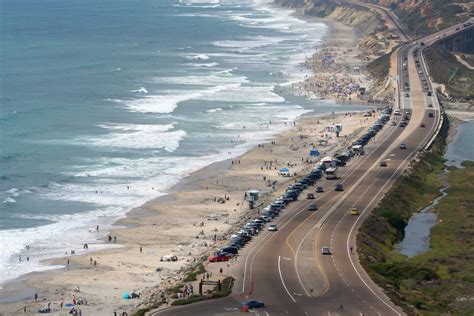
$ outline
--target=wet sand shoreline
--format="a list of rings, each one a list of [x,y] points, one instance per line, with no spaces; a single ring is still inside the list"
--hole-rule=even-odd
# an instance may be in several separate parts
[[[360,113],[347,116],[343,114],[299,117],[294,128],[290,128],[261,143],[266,147],[256,146],[237,158],[230,158],[212,164],[192,173],[170,189],[168,194],[156,198],[129,212],[114,224],[116,228],[109,233],[117,237],[120,248],[103,249],[85,254],[67,257],[71,262],[68,268],[51,271],[30,273],[5,285],[12,300],[6,304],[0,303],[8,314],[22,313],[25,305],[30,313],[50,301],[56,309],[61,299],[68,303],[74,294],[87,296],[90,304],[83,309],[87,314],[110,315],[116,310],[132,310],[139,300],[121,300],[121,293],[137,288],[146,292],[160,284],[172,284],[182,277],[181,271],[204,253],[219,245],[210,237],[217,234],[219,239],[224,238],[232,228],[244,219],[249,212],[243,200],[245,189],[257,188],[267,196],[261,200],[266,201],[294,179],[282,179],[275,175],[275,170],[262,169],[263,161],[278,160],[277,166],[286,166],[281,161],[288,161],[297,166],[291,169],[300,175],[312,168],[312,163],[301,163],[301,159],[307,156],[311,143],[323,135],[322,128],[343,122],[345,127],[343,134],[349,138],[329,139],[330,147],[323,147],[321,158],[328,152],[333,152],[347,145],[343,140],[349,140],[363,130],[372,121],[362,117]],[[176,263],[162,262],[158,258],[166,254],[176,254],[180,260]],[[267,179],[278,180],[278,188],[274,191],[266,185]],[[65,257],[48,260],[51,264],[65,264]],[[218,215],[219,221],[207,221],[207,215],[212,213]],[[36,291],[40,294],[40,303],[30,300]],[[333,39],[338,37],[342,29],[331,29]],[[97,267],[90,265],[89,257],[98,262]],[[81,293],[74,293],[75,286],[80,286]],[[322,43],[318,50],[325,47],[330,43]],[[160,273],[155,273],[156,266],[162,269]],[[334,99],[327,94],[328,101]],[[223,204],[216,201],[223,198]],[[242,164],[232,163],[242,160]],[[104,244],[109,243],[104,236]],[[353,119],[352,115],[356,116],[358,120]]]

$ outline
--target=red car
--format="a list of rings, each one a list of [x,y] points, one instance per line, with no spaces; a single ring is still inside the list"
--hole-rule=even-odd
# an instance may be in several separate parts
[[[421,127],[423,128],[426,127],[425,123],[421,123],[420,126]]]
[[[228,254],[219,254],[221,255],[217,255],[209,256],[208,259],[209,262],[218,262],[229,261],[232,257],[234,255]]]

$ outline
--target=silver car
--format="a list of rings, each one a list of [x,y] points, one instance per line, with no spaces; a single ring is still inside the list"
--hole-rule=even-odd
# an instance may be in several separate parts
[[[331,255],[332,253],[331,248],[329,247],[322,247],[321,252],[324,255]]]

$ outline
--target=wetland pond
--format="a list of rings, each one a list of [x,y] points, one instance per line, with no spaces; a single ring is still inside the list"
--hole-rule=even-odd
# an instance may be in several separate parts
[[[447,195],[445,187],[439,191],[441,195],[434,199],[431,204],[413,215],[405,228],[405,235],[398,247],[398,252],[409,257],[415,256],[429,250],[430,248],[430,234],[431,228],[437,223],[437,215],[433,210],[434,206],[444,197]],[[461,167],[461,162],[467,160],[474,160],[474,142],[472,142],[472,135],[474,135],[474,121],[468,121],[460,125],[457,133],[453,141],[448,146],[447,152],[444,157],[447,160],[446,165],[451,166]]]

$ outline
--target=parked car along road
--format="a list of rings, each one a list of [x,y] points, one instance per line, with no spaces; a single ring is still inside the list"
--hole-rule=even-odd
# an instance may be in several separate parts
[[[262,302],[257,301],[253,300],[249,300],[241,303],[241,306],[247,306],[252,309],[253,308],[261,308],[265,307],[265,304]]]

